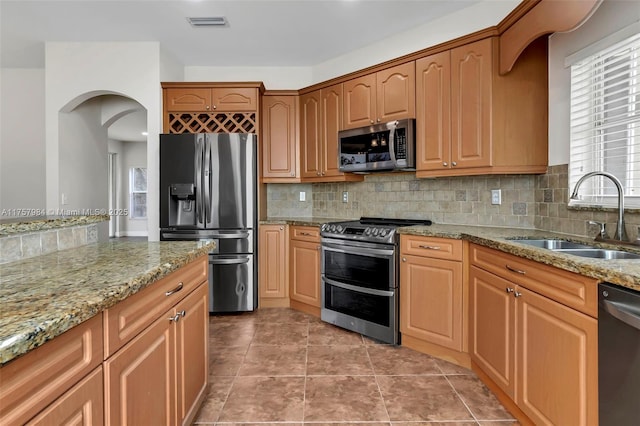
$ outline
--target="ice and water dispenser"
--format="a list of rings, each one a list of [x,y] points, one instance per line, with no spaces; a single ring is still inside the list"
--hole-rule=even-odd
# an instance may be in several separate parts
[[[193,183],[185,184],[180,184],[174,183],[169,186],[169,226],[192,226],[196,224],[196,204],[195,187]]]

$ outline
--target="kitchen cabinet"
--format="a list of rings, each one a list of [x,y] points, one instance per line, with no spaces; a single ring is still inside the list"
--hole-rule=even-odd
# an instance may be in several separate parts
[[[259,230],[259,305],[262,307],[286,307],[290,306],[289,299],[289,260],[288,256],[289,236],[289,229],[288,225],[276,224],[271,225],[260,225]]]
[[[597,288],[595,280],[472,244],[470,251],[471,266],[469,271],[470,289],[470,349],[472,362],[495,383],[534,424],[551,424],[574,425],[597,424]]]
[[[463,278],[463,241],[453,239],[400,235],[400,330],[402,334],[402,344],[406,346],[452,360],[459,364],[469,366],[469,358],[466,352],[466,310],[465,297],[466,289]]]
[[[547,165],[547,40],[536,41],[525,50],[511,72],[503,76],[498,74],[498,37],[491,37],[418,59],[416,63],[416,163],[416,177],[426,177],[482,174],[545,173]]]
[[[242,133],[258,133],[259,115],[259,98],[264,89],[263,83],[251,82],[221,83],[176,82],[163,82],[163,125],[164,133],[201,133],[205,132]]]
[[[269,183],[300,182],[299,160],[298,117],[298,95],[269,95],[265,94],[262,99],[262,181]]]
[[[107,381],[105,400],[105,418],[107,424],[137,424],[144,423],[161,425],[190,424],[203,398],[207,383],[208,352],[208,283],[205,282],[173,308],[167,311],[114,355],[105,362],[105,377]]]
[[[412,61],[344,82],[344,129],[363,127],[371,124],[415,117],[415,62]]]
[[[291,307],[316,316],[320,317],[321,299],[321,286],[320,282],[321,276],[321,252],[319,228],[315,227],[292,226],[290,229],[290,291]]]
[[[300,96],[300,107],[301,111],[300,120],[301,176],[303,182],[363,181],[363,176],[349,173],[343,173],[339,171],[338,148],[338,133],[342,128],[342,83],[304,94]]]
[[[1,367],[0,376],[0,424],[5,425],[24,424],[41,412],[39,419],[56,419],[59,412],[80,412],[90,414],[84,410],[100,411],[100,418],[95,420],[95,424],[100,424],[102,413],[100,408],[102,404],[102,386],[97,393],[93,392],[84,396],[73,390],[70,395],[65,393],[91,375],[94,370],[99,369],[103,359],[103,329],[102,316],[98,315],[74,327],[50,341]]]

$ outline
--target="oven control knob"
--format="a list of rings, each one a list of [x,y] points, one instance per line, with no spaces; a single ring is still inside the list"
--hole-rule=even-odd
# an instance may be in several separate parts
[[[383,237],[387,235],[387,230],[385,229],[381,229],[380,232],[380,236]]]
[[[342,233],[344,229],[341,225],[338,225],[337,227],[337,231],[340,233]]]
[[[373,237],[374,236],[377,236],[379,231],[377,228],[374,228],[372,232]]]
[[[326,224],[322,224],[321,229],[321,231],[325,231],[328,225]]]
[[[371,230],[370,228],[366,228],[364,232],[365,235],[368,236],[371,234]]]
[[[336,230],[336,225],[331,225],[331,229],[330,230],[331,232],[335,232]]]

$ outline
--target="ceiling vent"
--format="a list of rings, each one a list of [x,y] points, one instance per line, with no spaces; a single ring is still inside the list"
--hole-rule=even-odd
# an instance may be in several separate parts
[[[188,17],[187,19],[193,27],[202,27],[221,26],[225,26],[228,24],[226,18],[222,16],[217,17]]]

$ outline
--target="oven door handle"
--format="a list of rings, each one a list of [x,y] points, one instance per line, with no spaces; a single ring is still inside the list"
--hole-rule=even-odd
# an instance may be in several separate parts
[[[365,247],[346,246],[349,248],[345,250],[344,245],[334,245],[326,242],[322,244],[323,249],[341,253],[352,254],[359,254],[367,256],[384,256],[391,257],[394,253],[394,249],[364,248]]]
[[[391,297],[394,295],[394,291],[389,291],[373,289],[365,288],[361,287],[338,282],[327,278],[323,277],[323,281],[328,284],[344,289],[360,293],[386,297]]]

